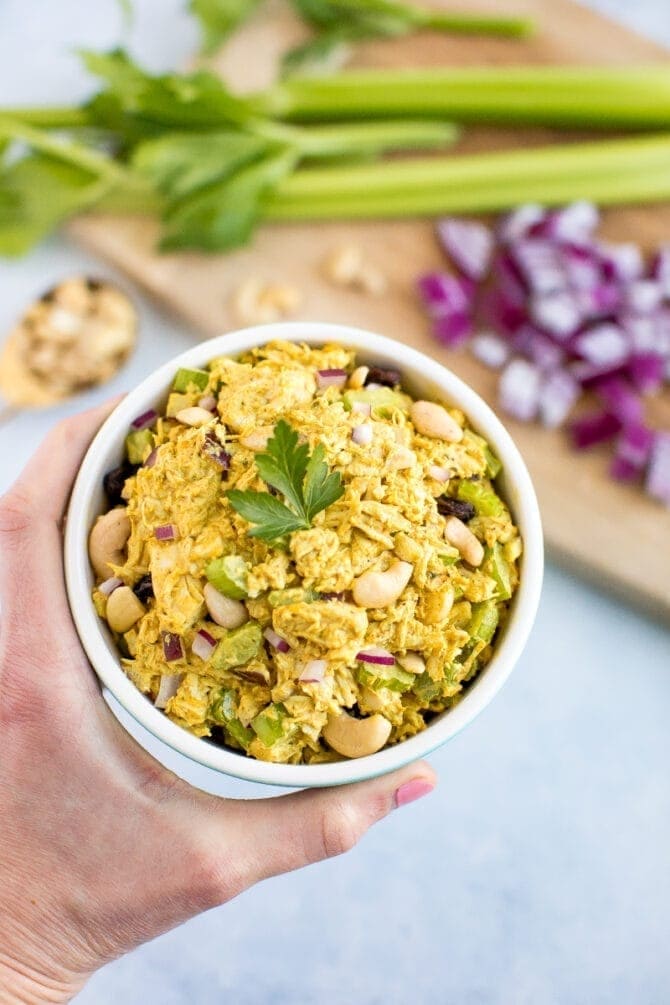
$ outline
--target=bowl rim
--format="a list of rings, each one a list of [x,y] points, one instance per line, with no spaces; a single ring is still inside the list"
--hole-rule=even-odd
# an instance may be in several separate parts
[[[348,325],[304,322],[282,322],[232,331],[199,343],[159,366],[119,403],[100,428],[87,451],[74,484],[67,515],[64,550],[66,588],[73,619],[85,651],[102,684],[138,723],[164,743],[193,761],[214,770],[246,781],[295,788],[332,786],[372,778],[395,769],[428,754],[451,739],[489,704],[511,673],[527,641],[536,616],[543,577],[544,556],[542,527],[537,499],[528,470],[512,438],[488,404],[444,364],[396,340]],[[102,482],[108,453],[122,441],[132,420],[166,392],[178,367],[199,367],[219,355],[234,355],[276,339],[310,344],[341,343],[369,357],[392,358],[398,367],[412,372],[410,383],[423,383],[465,412],[474,428],[483,434],[501,459],[508,484],[506,493],[524,540],[521,578],[507,624],[489,665],[456,707],[410,739],[363,758],[313,765],[289,765],[256,760],[198,738],[172,722],[135,687],[114,657],[104,637],[104,629],[90,599],[91,574],[87,546],[90,523],[90,502]]]

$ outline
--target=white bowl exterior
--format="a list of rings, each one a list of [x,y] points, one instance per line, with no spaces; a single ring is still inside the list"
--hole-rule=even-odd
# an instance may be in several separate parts
[[[80,468],[69,506],[65,539],[65,569],[69,601],[81,642],[102,683],[139,723],[175,750],[205,766],[248,781],[290,787],[319,787],[348,783],[383,774],[432,752],[465,727],[494,697],[511,672],[524,647],[536,616],[543,575],[543,538],[537,499],[525,463],[507,431],[484,400],[444,366],[399,342],[362,330],[334,324],[285,322],[236,331],[200,343],[159,368],[121,402],[99,430]],[[318,765],[287,765],[258,761],[195,737],[169,720],[131,682],[121,668],[113,638],[95,612],[90,596],[95,581],[88,561],[87,536],[95,517],[104,510],[103,475],[120,461],[127,429],[136,415],[163,404],[178,367],[202,367],[218,355],[236,356],[251,348],[279,339],[317,345],[335,341],[355,350],[360,361],[387,364],[402,370],[404,386],[416,397],[439,398],[463,410],[475,430],[485,437],[502,461],[501,487],[524,540],[520,585],[512,603],[510,616],[489,665],[469,688],[455,708],[439,716],[420,734],[365,758]]]

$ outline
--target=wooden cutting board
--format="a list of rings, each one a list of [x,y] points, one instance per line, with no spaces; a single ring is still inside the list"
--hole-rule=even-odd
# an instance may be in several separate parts
[[[123,270],[207,337],[239,325],[231,306],[231,296],[246,277],[298,286],[305,298],[297,319],[348,323],[377,331],[412,345],[453,368],[495,407],[495,377],[463,352],[452,353],[435,344],[414,293],[415,276],[443,263],[429,221],[274,226],[261,229],[251,247],[228,255],[155,254],[156,224],[144,218],[91,217],[74,222],[70,230],[79,240]],[[670,511],[647,499],[638,488],[615,485],[607,478],[608,450],[574,455],[561,432],[551,432],[505,419],[531,470],[539,494],[549,551],[555,559],[604,588],[658,616],[670,619]],[[539,29],[533,38],[520,42],[492,39],[447,38],[428,35],[367,45],[357,53],[356,63],[369,66],[541,63],[629,63],[668,60],[668,51],[567,0],[510,0],[505,6],[534,16]],[[265,85],[276,55],[286,43],[300,37],[301,27],[280,7],[245,29],[216,61],[226,78],[251,89]],[[389,278],[389,292],[379,297],[335,289],[320,276],[319,264],[328,251],[341,244],[354,242]],[[637,241],[648,249],[670,238],[670,204],[646,209],[617,210],[606,213],[603,228],[608,239]],[[471,150],[544,142],[555,137],[549,131],[517,132],[471,129],[461,148]],[[670,394],[653,405],[657,417],[670,427]],[[452,6],[498,11],[498,0],[477,0],[476,5],[453,0]]]

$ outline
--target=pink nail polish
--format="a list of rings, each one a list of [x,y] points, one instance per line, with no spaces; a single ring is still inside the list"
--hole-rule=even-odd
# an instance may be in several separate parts
[[[405,783],[398,788],[395,793],[394,799],[396,807],[400,807],[419,799],[433,791],[434,785],[424,779],[414,779]]]

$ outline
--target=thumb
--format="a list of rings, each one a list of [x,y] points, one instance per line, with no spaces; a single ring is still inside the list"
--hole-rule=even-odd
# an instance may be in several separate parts
[[[353,848],[372,825],[382,819],[394,808],[402,806],[431,792],[438,780],[428,764],[420,762],[390,774],[360,783],[328,789],[314,789],[276,798],[230,802],[221,811],[228,842],[240,849],[239,855],[245,860],[245,871],[251,883],[344,853]]]

